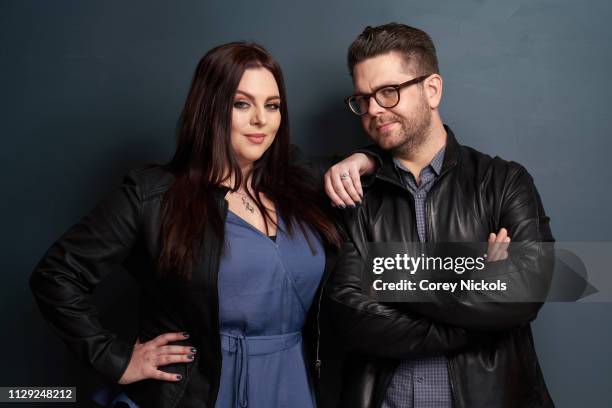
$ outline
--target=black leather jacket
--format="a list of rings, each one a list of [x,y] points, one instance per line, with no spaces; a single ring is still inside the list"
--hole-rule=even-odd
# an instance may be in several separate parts
[[[198,351],[193,362],[167,365],[160,368],[164,371],[181,374],[184,378],[178,382],[146,380],[122,386],[125,393],[140,406],[149,408],[192,407],[214,407],[219,387],[221,368],[221,349],[219,332],[217,274],[221,248],[218,240],[208,228],[201,261],[194,269],[192,281],[186,282],[167,278],[161,279],[154,274],[153,262],[159,252],[160,209],[162,197],[173,181],[172,174],[157,167],[133,170],[127,174],[121,186],[66,232],[48,251],[36,267],[30,279],[30,285],[42,313],[51,326],[78,357],[114,383],[118,382],[130,360],[136,338],[124,339],[103,328],[98,319],[96,310],[89,298],[96,285],[118,264],[122,264],[138,282],[141,288],[141,312],[138,337],[142,343],[166,332],[190,332],[190,339],[172,344],[195,346]],[[315,369],[318,337],[317,321],[321,295],[320,287],[303,329],[303,339],[309,369]],[[220,188],[215,192],[221,215],[227,216],[227,203],[224,198],[227,190]],[[327,271],[334,259],[334,254],[327,251]]]
[[[324,289],[323,311],[329,313],[336,335],[349,353],[344,370],[341,406],[355,408],[379,408],[394,370],[400,360],[442,354],[448,357],[451,389],[455,408],[548,407],[553,406],[538,364],[529,323],[536,318],[541,302],[505,302],[493,294],[487,303],[477,302],[467,294],[450,305],[447,301],[420,303],[378,303],[365,294],[360,284],[368,242],[418,241],[413,198],[401,182],[390,155],[379,150],[377,155],[380,166],[365,192],[362,205],[344,211],[346,231],[349,239]],[[527,294],[532,298],[544,299],[550,285],[554,254],[536,243],[554,241],[542,204],[531,177],[520,164],[488,156],[457,143],[451,130],[445,126],[448,137],[442,172],[427,196],[426,209],[428,240],[435,242],[486,242],[488,234],[505,226],[513,242],[522,242],[527,248],[520,258],[491,263],[502,269],[509,280],[508,291]]]

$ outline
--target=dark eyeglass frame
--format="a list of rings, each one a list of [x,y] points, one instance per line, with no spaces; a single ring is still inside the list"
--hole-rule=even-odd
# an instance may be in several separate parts
[[[378,105],[384,108],[392,108],[399,104],[400,98],[400,90],[405,87],[410,86],[421,82],[433,74],[426,74],[396,85],[384,85],[378,88],[371,93],[365,94],[354,94],[345,98],[344,101],[348,106],[352,113],[361,116],[368,112],[367,110],[362,113],[359,113],[354,110],[350,102],[351,98],[360,97],[365,98],[368,102],[369,106],[369,100],[372,96]],[[396,90],[397,96],[397,101],[393,104],[389,106],[386,106],[381,103],[376,96],[377,92],[387,88],[392,88]]]

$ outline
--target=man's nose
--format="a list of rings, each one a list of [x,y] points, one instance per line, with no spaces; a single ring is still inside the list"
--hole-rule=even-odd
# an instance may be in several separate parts
[[[371,116],[375,116],[384,113],[385,109],[378,104],[375,99],[374,96],[371,96],[368,101],[368,112]]]

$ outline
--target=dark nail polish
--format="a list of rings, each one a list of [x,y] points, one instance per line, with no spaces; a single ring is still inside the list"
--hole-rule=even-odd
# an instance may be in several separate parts
[[[197,351],[198,350],[194,347],[193,346],[190,350],[191,353],[195,354]]]
[[[340,205],[340,208],[345,209],[346,207],[346,205]]]
[[[355,205],[351,205],[349,206],[351,209],[355,209],[357,207]]]
[[[189,337],[189,333],[187,332],[183,332],[182,335],[187,338]]]
[[[193,360],[194,359],[194,355],[192,354],[188,355],[187,356],[188,359]]]
[[[176,379],[181,380],[182,379],[182,375],[178,374],[176,375]]]

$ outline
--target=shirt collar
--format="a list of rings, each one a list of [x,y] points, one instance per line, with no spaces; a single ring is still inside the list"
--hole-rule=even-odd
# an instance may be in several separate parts
[[[440,175],[444,160],[444,156],[445,150],[446,145],[444,145],[433,158],[431,162],[430,161],[430,165],[436,173],[438,175]]]
[[[438,177],[441,173],[444,157],[446,146],[445,144],[434,156],[430,162],[426,167],[430,166]],[[409,170],[405,168],[399,160],[393,157],[393,161],[396,167],[402,171],[409,172]]]

